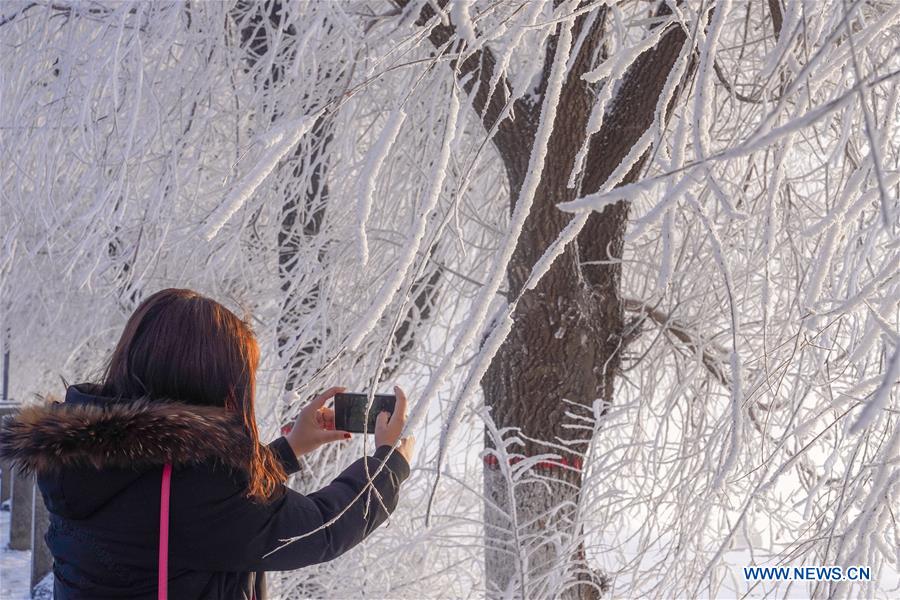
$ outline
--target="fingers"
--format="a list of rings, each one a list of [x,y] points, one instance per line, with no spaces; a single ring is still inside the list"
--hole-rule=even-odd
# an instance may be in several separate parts
[[[335,422],[334,411],[329,408],[320,409],[319,414],[322,415],[322,426],[326,429],[331,430],[335,430]]]
[[[406,460],[411,466],[413,457],[415,444],[415,440],[414,436],[410,435],[401,439],[397,450]]]
[[[345,431],[335,430],[322,430],[318,436],[321,443],[326,443],[346,440],[352,437],[351,433]]]
[[[310,402],[309,407],[315,410],[322,408],[327,401],[336,395],[346,390],[346,388],[342,386],[335,386],[330,388]]]
[[[395,407],[390,421],[391,425],[398,426],[402,426],[406,419],[407,407],[407,399],[402,389],[398,386],[394,386],[394,390],[396,397]]]
[[[388,427],[390,414],[386,411],[381,411],[376,418],[376,431],[384,431]]]

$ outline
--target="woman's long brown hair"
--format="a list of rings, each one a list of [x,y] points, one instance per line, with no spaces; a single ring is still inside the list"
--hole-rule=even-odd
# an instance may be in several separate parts
[[[169,399],[197,405],[220,406],[239,415],[254,449],[250,457],[248,498],[265,501],[287,477],[280,463],[266,446],[260,444],[254,411],[255,375],[259,360],[259,347],[250,325],[220,304],[191,290],[169,288],[155,293],[143,301],[129,319],[103,374],[101,394],[123,398]]]

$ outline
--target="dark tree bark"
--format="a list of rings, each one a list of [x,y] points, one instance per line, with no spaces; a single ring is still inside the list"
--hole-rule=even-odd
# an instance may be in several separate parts
[[[622,201],[590,216],[576,243],[569,245],[535,289],[523,295],[516,308],[512,330],[482,381],[486,402],[498,427],[518,427],[526,437],[524,455],[560,451],[541,442],[570,438],[563,398],[590,407],[597,398],[609,405],[613,402],[613,383],[620,366],[624,320],[620,264],[582,264],[621,258],[630,205]],[[580,79],[604,44],[605,11],[592,21],[564,84],[546,160],[535,199],[507,271],[511,298],[519,295],[533,266],[573,217],[555,207],[558,203],[597,191],[653,121],[658,98],[687,37],[679,27],[670,28],[656,47],[640,56],[625,75],[599,132],[591,138],[580,192],[567,187],[570,171],[584,139],[586,125],[596,96],[596,88]],[[586,567],[583,547],[576,542],[562,553],[547,544],[534,546],[547,531],[571,530],[581,485],[581,470],[558,468],[546,473],[550,484],[515,489],[513,508],[506,482],[495,467],[485,465],[485,492],[500,512],[486,504],[486,572],[489,597],[508,588],[527,597],[597,598],[604,587],[603,577]],[[498,127],[493,140],[509,178],[511,212],[524,180],[533,144],[540,107],[516,100],[514,121],[495,122],[508,100],[503,82],[488,102],[488,87],[497,61],[486,47],[465,59],[457,70],[473,100],[473,106],[487,130]],[[564,590],[548,589],[548,575],[573,567],[582,584]],[[445,48],[454,31],[452,24],[435,26],[428,37],[436,48]],[[543,90],[556,49],[557,36],[551,38],[546,54]],[[563,456],[567,464],[577,463],[587,443],[571,445],[572,452]],[[518,563],[522,543],[531,543],[533,553],[527,565]],[[514,533],[506,516],[514,507],[520,524],[533,521]],[[584,14],[575,21],[572,39],[577,39],[590,20]],[[636,180],[646,156],[633,167],[621,185]],[[426,4],[417,23],[423,26],[435,13]],[[561,504],[565,507],[548,517],[545,511]],[[408,0],[393,0],[403,8]]]

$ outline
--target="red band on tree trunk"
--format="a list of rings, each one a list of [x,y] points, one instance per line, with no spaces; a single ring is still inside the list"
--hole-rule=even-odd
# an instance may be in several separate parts
[[[541,470],[545,470],[565,468],[571,468],[581,470],[583,465],[580,457],[574,457],[568,460],[565,456],[559,459],[547,460],[537,462],[534,468]],[[488,454],[483,457],[484,464],[490,468],[495,469],[499,469],[499,460],[495,454]],[[509,458],[509,464],[516,464],[525,458],[521,456],[514,456]]]

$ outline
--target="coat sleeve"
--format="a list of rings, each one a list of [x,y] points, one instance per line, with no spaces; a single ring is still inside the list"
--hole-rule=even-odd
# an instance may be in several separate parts
[[[402,455],[385,445],[376,449],[372,457],[361,458],[352,464],[327,486],[306,496],[283,486],[274,499],[264,504],[251,501],[244,496],[245,487],[224,484],[222,474],[208,475],[210,480],[189,485],[206,485],[187,498],[191,509],[180,511],[175,508],[178,480],[173,480],[173,519],[178,515],[178,522],[172,522],[172,533],[178,532],[171,546],[174,567],[182,566],[188,569],[219,571],[270,571],[289,570],[331,560],[355,546],[385,521],[398,504],[400,484],[409,476],[409,466]],[[299,464],[285,438],[279,438],[270,445],[289,474],[299,470]],[[366,462],[371,475],[384,466],[372,480],[381,500],[376,497],[366,475]],[[309,534],[281,548],[284,539]]]
[[[285,436],[281,436],[269,444],[268,446],[272,451],[281,464],[287,474],[292,475],[301,469],[300,464]]]

